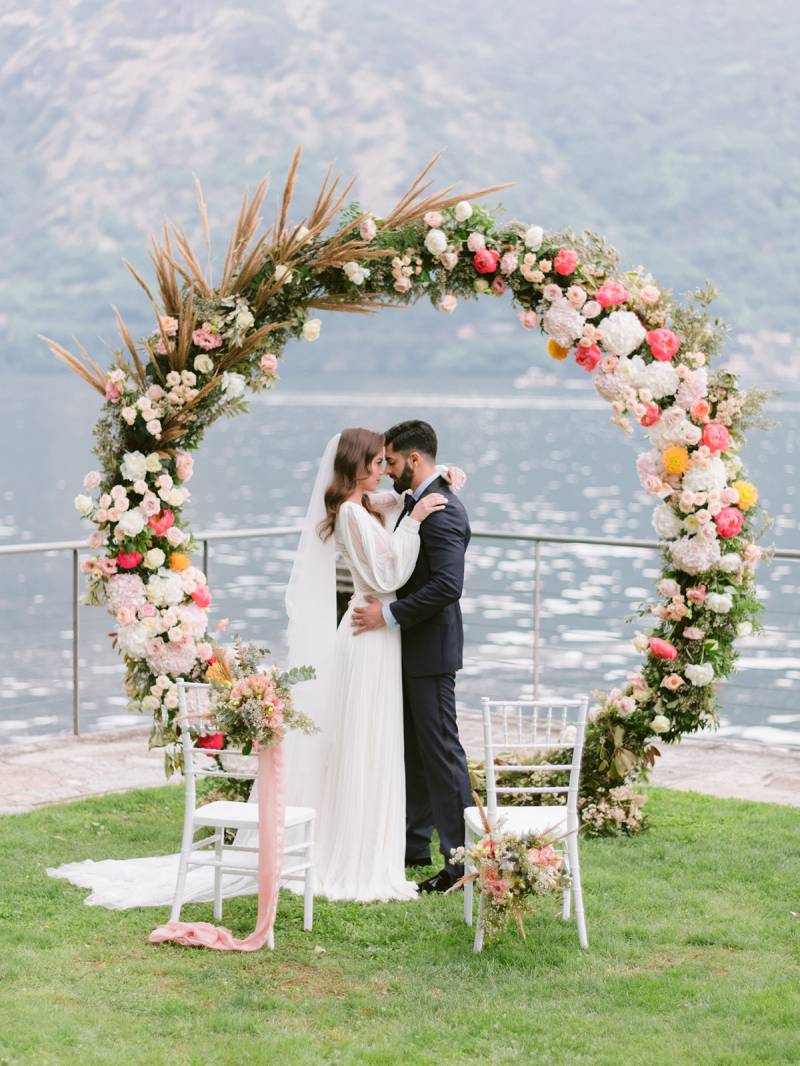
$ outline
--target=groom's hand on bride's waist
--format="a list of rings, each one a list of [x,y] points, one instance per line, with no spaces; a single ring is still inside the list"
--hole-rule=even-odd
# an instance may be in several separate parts
[[[383,606],[381,601],[372,596],[366,596],[367,602],[366,606],[355,608],[352,614],[352,624],[355,636],[371,630],[380,628],[386,625],[383,615]]]

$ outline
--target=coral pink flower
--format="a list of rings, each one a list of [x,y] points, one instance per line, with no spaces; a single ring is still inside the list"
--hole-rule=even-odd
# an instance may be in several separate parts
[[[500,253],[495,250],[484,248],[480,248],[475,254],[473,258],[473,264],[476,270],[480,274],[490,274],[496,271],[500,257]]]
[[[690,602],[699,603],[705,602],[706,594],[706,586],[704,585],[689,587],[686,592],[686,597]]]
[[[120,552],[116,557],[116,562],[119,567],[126,570],[135,569],[142,561],[142,556],[140,552],[135,550],[128,552]]]
[[[211,594],[207,586],[199,586],[191,595],[191,597],[197,606],[205,609],[211,604],[212,598]]]
[[[170,509],[166,509],[157,514],[150,517],[148,521],[148,526],[155,532],[157,536],[164,536],[169,528],[173,526],[175,518],[173,513]]]
[[[730,436],[727,428],[720,423],[711,422],[706,424],[703,429],[702,440],[703,444],[713,453],[727,450],[730,445]]]
[[[578,255],[573,249],[560,249],[553,262],[553,269],[560,275],[565,276],[573,273],[578,265]]]
[[[680,347],[680,340],[674,332],[661,326],[661,328],[647,332],[647,341],[654,359],[661,361],[670,361],[678,351]]]
[[[202,324],[202,328],[195,330],[192,335],[193,343],[204,350],[212,350],[222,346],[222,338],[220,334],[213,332],[208,322]]]
[[[551,845],[546,845],[541,848],[530,848],[527,853],[529,859],[532,864],[544,866],[548,868],[560,865],[560,858]]]
[[[662,679],[661,686],[671,691],[675,691],[685,683],[683,678],[675,672]]]
[[[492,279],[491,288],[494,293],[499,296],[503,295],[507,288],[507,283],[504,277],[497,275]]]
[[[763,554],[763,549],[759,546],[752,543],[749,543],[745,545],[743,553],[744,558],[747,562],[754,563],[758,562],[761,558]]]
[[[640,424],[645,427],[650,427],[656,424],[659,420],[661,416],[661,410],[658,404],[654,403],[649,403],[645,405],[645,411],[640,420]]]
[[[169,316],[160,316],[160,323],[162,331],[169,337],[176,335],[178,330],[178,321],[176,318]]]
[[[522,325],[527,330],[531,330],[536,328],[539,324],[539,319],[537,313],[531,310],[526,310],[518,312],[518,318]]]
[[[678,652],[674,645],[667,641],[656,637],[651,637],[648,642],[650,650],[654,657],[665,660],[674,660],[677,656]]]
[[[602,353],[597,345],[593,344],[586,347],[578,346],[576,353],[576,363],[588,372],[593,372],[602,360]]]
[[[741,531],[743,523],[743,513],[736,507],[729,506],[720,510],[715,519],[716,522],[718,535],[723,539],[727,539],[738,535]]]
[[[707,400],[701,399],[692,406],[690,412],[691,418],[697,423],[704,423],[708,422],[710,411],[710,406]]]
[[[629,296],[628,291],[619,281],[607,280],[595,294],[594,301],[600,305],[600,307],[605,309],[625,303]]]

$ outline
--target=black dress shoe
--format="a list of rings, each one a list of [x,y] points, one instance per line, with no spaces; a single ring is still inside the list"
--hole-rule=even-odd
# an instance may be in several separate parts
[[[431,877],[419,883],[419,891],[422,893],[444,893],[456,882],[457,878],[450,874],[446,869],[443,869]]]
[[[430,855],[419,855],[421,856],[414,857],[406,856],[404,862],[406,868],[424,867],[431,865],[431,859]]]

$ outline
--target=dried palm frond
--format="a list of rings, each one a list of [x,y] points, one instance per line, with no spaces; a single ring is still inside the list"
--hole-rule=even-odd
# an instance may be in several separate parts
[[[304,306],[319,310],[365,314],[375,314],[379,310],[385,308],[399,308],[407,306],[400,302],[396,302],[382,296],[371,297],[367,294],[352,295],[348,293],[342,294],[331,294],[312,299],[304,302]]]
[[[79,358],[74,355],[56,341],[44,335],[38,334],[38,338],[48,346],[55,356],[68,366],[85,381],[105,397],[105,388],[108,377],[108,373],[98,369],[93,363],[89,366],[84,365]]]
[[[163,229],[163,247],[153,238],[151,238],[151,256],[165,313],[174,317],[178,316],[181,305],[181,294],[177,282],[175,265],[173,261],[172,248],[166,223]]]
[[[197,204],[203,230],[203,234],[206,247],[207,263],[207,281],[209,286],[213,286],[213,274],[212,259],[211,238],[207,212],[200,181],[197,175],[193,175],[195,184],[195,191]]]
[[[241,282],[242,260],[255,234],[259,220],[258,215],[267,192],[269,179],[265,177],[259,185],[252,199],[248,205],[248,191],[243,197],[233,234],[227,248],[220,287],[220,291],[224,295],[240,290],[248,281]],[[247,280],[251,280],[252,272]]]
[[[133,365],[128,364],[126,360],[119,359],[118,361],[123,364],[123,369],[127,368],[131,375],[135,377],[142,389],[146,388],[146,381],[145,370],[130,334],[120,313],[116,306],[112,306],[121,338],[129,353],[133,361]]]
[[[200,292],[204,297],[211,297],[212,293],[200,265],[188,239],[182,227],[173,223],[172,230],[175,241],[186,267],[186,272],[180,271],[189,277],[189,284]]]

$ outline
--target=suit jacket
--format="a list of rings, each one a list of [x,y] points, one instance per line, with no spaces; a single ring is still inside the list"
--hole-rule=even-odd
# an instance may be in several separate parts
[[[397,593],[397,599],[389,608],[401,628],[403,669],[410,677],[421,677],[454,672],[463,666],[463,624],[459,600],[463,589],[465,552],[470,540],[471,532],[466,510],[447,482],[439,476],[423,493],[438,492],[448,497],[445,510],[431,513],[420,525],[420,551],[415,568],[409,580]]]

